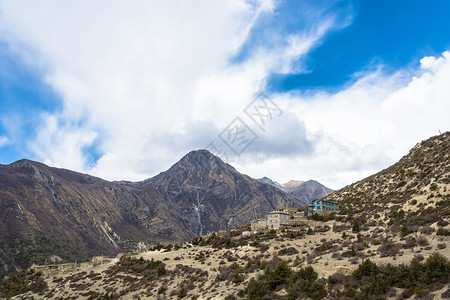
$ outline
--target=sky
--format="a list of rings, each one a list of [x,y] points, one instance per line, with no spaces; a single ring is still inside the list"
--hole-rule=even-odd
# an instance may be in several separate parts
[[[450,1],[389,1],[385,0],[345,1],[210,0],[206,1],[118,1],[0,0],[0,164],[8,164],[24,158],[101,177],[108,180],[143,180],[166,170],[188,152],[197,149],[208,149],[241,172],[255,178],[266,176],[278,182],[314,179],[335,190],[373,174],[395,163],[418,142],[450,129],[450,40]]]

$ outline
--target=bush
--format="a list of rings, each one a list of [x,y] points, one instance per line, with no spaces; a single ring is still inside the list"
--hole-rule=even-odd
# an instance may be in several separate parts
[[[417,239],[418,244],[421,246],[427,246],[429,243],[427,238],[423,236],[419,236]]]
[[[366,276],[370,277],[375,276],[380,272],[380,270],[377,265],[370,260],[371,259],[365,259],[358,267],[358,269],[354,271],[352,275],[357,279],[361,279],[362,277]]]
[[[389,241],[385,241],[378,249],[379,252],[381,257],[385,257],[394,256],[398,254],[399,253],[400,245],[393,243],[395,242]]]
[[[443,281],[447,281],[449,277],[450,271],[450,264],[447,258],[438,253],[432,253],[426,260],[424,264],[424,269],[426,273],[426,277],[425,280],[428,285],[434,282]]]
[[[337,272],[329,276],[328,280],[328,284],[331,285],[342,284],[344,283],[346,279],[346,275],[340,272]]]
[[[298,272],[294,274],[292,279],[294,282],[299,280],[314,281],[318,278],[318,273],[316,272],[315,271],[313,267],[309,266],[308,266],[304,268],[301,268]]]
[[[281,261],[273,271],[269,273],[267,280],[267,283],[270,289],[275,289],[277,286],[282,284],[286,282],[291,275],[292,271],[287,261]]]
[[[436,233],[437,236],[449,236],[450,234],[449,230],[442,228],[438,228],[437,232]]]
[[[294,255],[299,253],[297,249],[293,247],[287,247],[289,248],[280,249],[282,250],[278,251],[278,255]]]
[[[267,289],[264,281],[258,281],[253,278],[251,278],[248,284],[247,289],[247,299],[250,300],[259,300],[263,298],[267,293]]]
[[[322,283],[317,282],[318,275],[312,267],[308,266],[309,267],[302,268],[296,273],[293,274],[291,278],[290,291],[288,299],[296,299],[300,295],[304,294],[313,299],[323,299],[327,294],[325,287]]]
[[[355,221],[352,228],[352,232],[355,233],[359,232],[360,230],[359,222],[356,220]]]
[[[344,285],[344,289],[343,294],[348,297],[352,298],[356,295],[356,291],[352,284],[349,282],[345,282]]]

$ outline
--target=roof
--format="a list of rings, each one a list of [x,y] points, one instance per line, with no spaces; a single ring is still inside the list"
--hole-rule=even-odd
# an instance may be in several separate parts
[[[271,212],[266,213],[269,214],[282,214],[289,215],[289,213],[278,211],[273,211]]]
[[[325,200],[321,199],[315,199],[317,200],[313,200],[313,202],[320,201],[325,201],[326,202],[338,204],[338,202],[334,201]]]

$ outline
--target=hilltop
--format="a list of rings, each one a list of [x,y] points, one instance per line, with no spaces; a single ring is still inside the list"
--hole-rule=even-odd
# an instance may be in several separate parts
[[[430,226],[437,223],[447,227],[450,216],[450,132],[428,139],[418,144],[398,162],[390,167],[378,173],[335,192],[324,199],[339,202],[341,209],[340,214],[347,220],[359,225],[372,224],[390,229],[396,232],[400,230],[405,234],[421,230],[434,231]]]

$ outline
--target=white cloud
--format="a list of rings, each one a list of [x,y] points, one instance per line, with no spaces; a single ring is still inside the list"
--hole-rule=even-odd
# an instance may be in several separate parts
[[[292,62],[311,48],[333,24],[329,19],[318,21],[308,33],[291,34],[285,46],[260,48],[257,54],[240,63],[230,64],[230,59],[237,53],[261,15],[272,15],[275,7],[273,1],[246,1],[242,0],[214,1],[144,1],[136,0],[124,2],[96,1],[31,1],[1,1],[0,35],[29,63],[36,64],[45,71],[47,81],[63,98],[63,109],[53,114],[43,114],[36,139],[29,142],[31,150],[44,161],[54,165],[92,173],[108,179],[141,179],[153,175],[166,168],[189,150],[203,147],[247,105],[255,93],[264,86],[264,80],[270,71],[288,71]],[[90,170],[85,149],[94,145],[101,156],[94,168]]]
[[[35,139],[29,142],[30,149],[46,163],[91,173],[107,179],[141,180],[167,168],[188,151],[207,146],[237,115],[250,122],[242,112],[257,91],[264,88],[267,76],[272,72],[287,73],[303,71],[297,62],[323,39],[324,35],[331,30],[347,26],[351,18],[344,18],[341,25],[331,16],[319,18],[306,30],[287,34],[280,31],[280,37],[272,39],[280,44],[260,45],[245,60],[229,64],[230,60],[245,42],[260,17],[274,15],[275,2],[269,1],[144,1],[136,0],[124,2],[96,1],[35,1],[0,1],[0,38],[8,42],[29,64],[37,64],[46,74],[45,80],[63,97],[63,109],[53,114],[43,114]],[[441,131],[449,130],[450,105],[448,100],[450,71],[449,53],[444,53],[442,57],[424,57],[418,70],[401,70],[394,74],[384,74],[382,66],[375,72],[359,75],[357,82],[336,93],[307,91],[303,94],[270,95],[284,111],[283,117],[270,124],[266,132],[257,131],[260,138],[239,159],[234,158],[237,169],[254,177],[268,176],[280,183],[292,179],[316,179],[334,188],[343,186],[388,166],[397,160],[417,142]],[[91,168],[87,148],[96,150],[101,155],[95,166]]]
[[[8,137],[4,136],[0,136],[0,147],[2,147],[8,144],[9,142],[9,141]]]
[[[271,158],[260,164],[256,159],[250,163],[243,160],[238,167],[247,171],[250,175],[257,177],[267,174],[267,170],[273,170],[270,175],[279,182],[284,182],[292,178],[305,179],[316,179],[327,184],[333,188],[338,188],[361,179],[389,166],[401,158],[417,143],[439,133],[450,130],[450,107],[448,78],[450,78],[450,52],[444,52],[441,57],[427,57],[421,60],[421,65],[417,70],[401,71],[394,74],[385,74],[379,70],[362,76],[354,85],[334,94],[320,92],[308,93],[299,96],[291,94],[278,95],[274,100],[283,105],[285,110],[297,115],[299,121],[304,121],[308,134],[314,134],[315,150],[308,156],[303,155]]]

